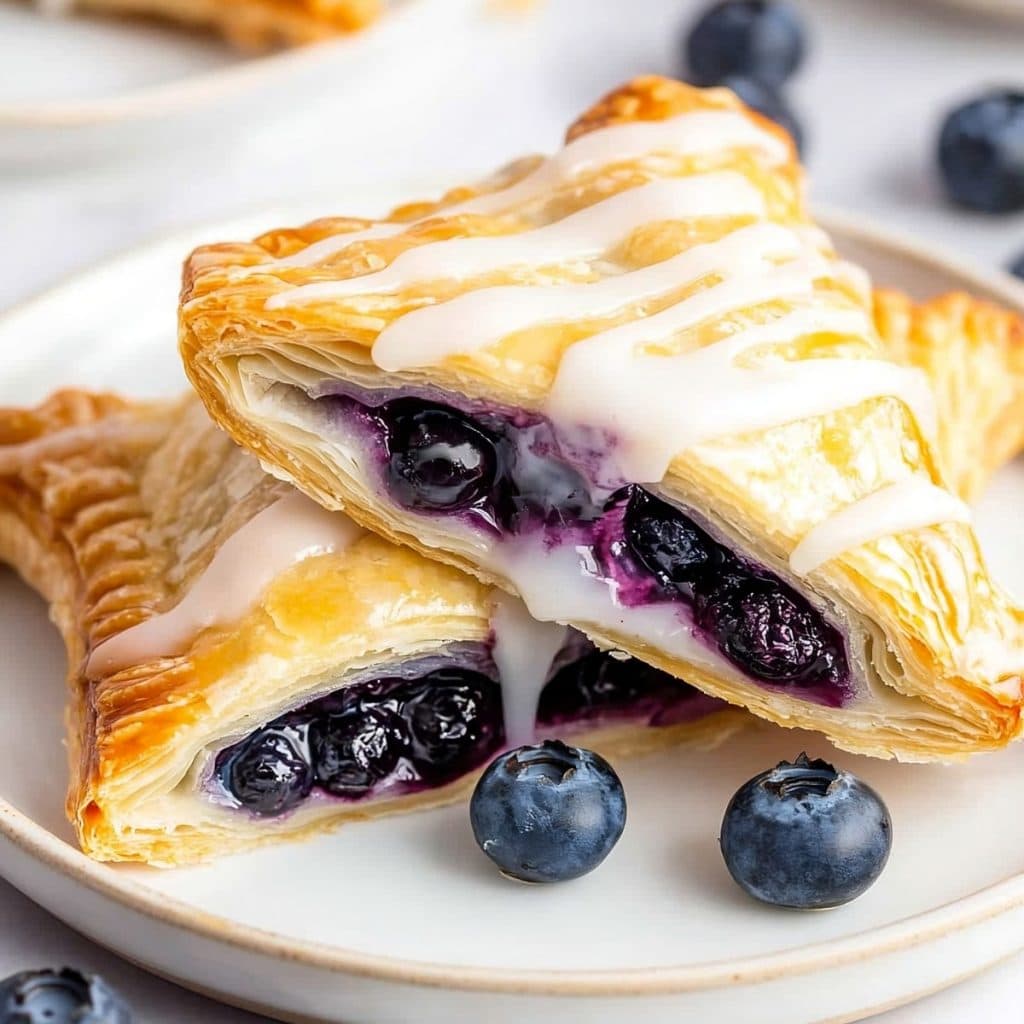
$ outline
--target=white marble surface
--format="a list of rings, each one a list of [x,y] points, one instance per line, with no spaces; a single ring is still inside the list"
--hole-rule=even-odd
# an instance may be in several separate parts
[[[443,181],[482,170],[524,150],[553,146],[568,120],[599,94],[637,72],[676,70],[680,26],[700,4],[683,0],[551,0],[530,18],[486,18],[468,25],[460,37],[422,40],[436,65],[436,77],[402,78],[402,54],[345,95],[312,97],[269,123],[257,110],[197,147],[187,132],[112,163],[97,159],[31,168],[7,166],[0,144],[0,222],[4,230],[0,307],[10,305],[74,270],[170,228],[239,212],[269,201],[323,193],[325,212],[344,212],[345,183],[387,180]],[[999,265],[1024,248],[1024,216],[996,219],[954,211],[941,201],[932,170],[936,124],[947,106],[988,83],[1024,84],[1024,30],[914,3],[880,0],[804,0],[814,37],[808,64],[792,91],[810,135],[809,160],[815,198],[855,210],[983,264]],[[105,973],[125,990],[148,1023],[252,1020],[148,977],[80,939],[0,882],[0,976],[30,965],[70,963]],[[1017,1005],[1021,959],[915,1006],[878,1018],[888,1024],[944,1024],[975,1019],[1006,1020]],[[39,56],[19,50],[0,38],[0,57],[9,76]]]

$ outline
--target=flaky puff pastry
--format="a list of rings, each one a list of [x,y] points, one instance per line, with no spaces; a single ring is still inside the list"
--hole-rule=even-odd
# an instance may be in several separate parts
[[[347,545],[325,552],[323,544],[279,569],[234,619],[207,616],[182,635],[180,613],[219,569],[204,596],[236,606],[239,571],[247,582],[289,520],[281,519],[261,537],[250,532],[260,516],[300,497],[291,487],[266,475],[253,458],[213,425],[194,396],[173,403],[134,403],[115,397],[64,390],[34,410],[0,410],[0,560],[8,562],[50,602],[51,616],[67,644],[70,694],[67,723],[70,776],[67,810],[85,853],[102,860],[134,860],[165,866],[200,860],[267,842],[316,833],[345,821],[437,805],[466,793],[473,776],[407,795],[373,795],[353,803],[322,795],[280,817],[259,817],[230,804],[212,774],[215,753],[310,699],[377,675],[394,676],[428,658],[435,667],[486,657],[495,635],[494,593],[471,577],[348,525]],[[616,757],[680,742],[713,744],[740,725],[742,717],[697,695],[693,713],[662,726],[642,726],[622,717],[579,722],[571,735]],[[217,563],[231,541],[246,536],[243,565]],[[140,627],[157,623],[157,634],[138,639]]]
[[[874,316],[878,333],[895,358],[925,369],[932,381],[939,407],[936,444],[951,486],[970,503],[977,499],[994,471],[1024,449],[1024,316],[963,293],[952,293],[920,304],[891,289],[877,289],[873,294]]]
[[[244,49],[257,50],[315,42],[365,27],[381,15],[385,0],[69,0],[67,5],[85,11],[106,14],[161,18],[191,26],[211,29],[220,33],[233,44]]]
[[[439,202],[403,206],[384,224],[337,219],[198,250],[186,264],[180,311],[180,346],[187,372],[216,421],[279,473],[328,508],[343,506],[363,525],[521,595],[536,617],[571,623],[603,647],[618,648],[776,723],[821,730],[843,749],[910,760],[950,759],[1001,746],[1019,734],[1024,647],[1019,611],[989,576],[965,506],[950,494],[927,377],[891,359],[874,326],[867,277],[841,261],[805,211],[800,168],[789,137],[723,90],[699,90],[661,78],[643,78],[612,93],[571,126],[566,147],[552,158],[519,161],[476,188],[454,190]],[[453,409],[503,437],[549,426],[542,448],[587,477],[589,486],[637,485],[690,516],[725,553],[728,573],[670,587],[610,523],[600,543],[577,522],[524,538],[515,525],[488,529],[420,507],[392,485],[408,450],[389,448],[398,428],[381,420],[380,403],[411,396]],[[778,682],[778,650],[796,666],[807,651],[815,672],[830,627],[843,647],[830,691]],[[746,583],[774,593],[762,599],[729,590],[738,557]]]

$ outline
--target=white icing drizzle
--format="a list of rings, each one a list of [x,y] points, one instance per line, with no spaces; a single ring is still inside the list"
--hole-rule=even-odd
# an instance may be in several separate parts
[[[156,658],[182,653],[198,632],[214,625],[237,621],[245,615],[276,576],[294,564],[310,556],[344,550],[364,532],[341,513],[327,511],[303,495],[295,491],[261,511],[225,541],[205,569],[173,608],[107,639],[92,652],[85,670],[91,678]]]
[[[515,184],[432,212],[418,221],[399,224],[383,223],[358,231],[324,238],[293,255],[236,271],[236,277],[286,267],[309,266],[328,258],[355,242],[396,235],[428,219],[453,217],[465,214],[490,215],[501,213],[531,200],[595,167],[636,159],[659,152],[668,152],[678,156],[697,155],[741,148],[757,149],[770,163],[779,164],[789,160],[789,149],[780,139],[755,125],[746,115],[736,111],[693,111],[670,119],[614,125],[587,133],[568,144]]]
[[[584,134],[566,145],[557,153],[544,161],[523,179],[507,188],[482,195],[440,211],[438,215],[479,214],[491,215],[525,204],[592,169],[638,159],[657,153],[668,153],[676,157],[725,152],[731,149],[751,148],[759,151],[770,164],[783,164],[791,157],[787,145],[773,134],[760,128],[745,114],[738,111],[718,110],[692,112],[659,121],[639,121],[613,125]]]
[[[806,253],[806,271],[796,283],[806,291],[816,276],[841,275],[842,267],[811,249],[795,232],[774,223],[760,223],[739,229],[722,239],[695,246],[661,262],[589,283],[543,286],[499,286],[474,290],[437,305],[416,309],[391,323],[378,336],[371,351],[374,363],[389,372],[434,365],[450,356],[469,353],[485,348],[516,332],[547,323],[611,315],[627,307],[655,299],[715,273],[739,279],[749,278],[751,290],[758,275],[773,269],[773,260],[794,260]],[[763,283],[757,290],[744,292],[726,309],[776,297]]]
[[[721,342],[671,357],[645,354],[637,346],[694,325],[707,317],[727,312],[738,295],[758,301],[799,291],[801,270],[787,265],[761,278],[761,288],[746,280],[731,282],[699,293],[657,315],[594,336],[571,347],[564,356],[545,409],[564,435],[571,438],[575,429],[600,424],[617,442],[609,452],[609,477],[648,484],[662,480],[675,457],[701,443],[826,413],[874,398],[894,396],[906,402],[924,431],[934,432],[936,419],[934,399],[926,374],[919,370],[875,359],[775,359],[750,367],[735,364],[738,357],[752,348],[820,332],[854,335],[871,329],[864,312],[816,306],[800,308],[776,320],[742,330]]]
[[[886,486],[840,509],[810,530],[791,553],[790,566],[799,576],[805,576],[825,563],[849,550],[884,536],[893,535],[947,522],[971,522],[971,511],[961,500],[922,477],[915,476]]]
[[[421,282],[443,278],[460,279],[518,265],[542,266],[574,260],[584,261],[599,257],[614,245],[625,240],[637,228],[655,222],[705,217],[763,215],[765,209],[763,195],[737,172],[720,172],[686,178],[659,179],[621,192],[543,227],[510,235],[456,238],[426,244],[404,251],[385,269],[358,277],[307,284],[274,295],[265,304],[270,309],[353,296],[394,292]]]
[[[597,566],[590,563],[590,549],[566,544],[548,546],[529,536],[494,544],[481,554],[482,564],[500,573],[512,582],[531,615],[540,622],[572,622],[585,630],[591,626],[607,634],[632,637],[672,657],[734,677],[739,675],[717,651],[696,636],[694,629],[680,618],[678,607],[670,603],[630,607],[619,603],[614,582],[601,576]]]
[[[283,269],[312,266],[337,254],[354,244],[396,236],[406,230],[410,225],[403,223],[379,222],[365,228],[330,236],[310,244],[292,255],[273,259],[256,265],[230,268],[231,277],[240,278],[257,273],[265,273]]]
[[[548,679],[553,661],[564,644],[567,630],[564,626],[539,621],[531,617],[522,602],[504,593],[495,597],[491,621],[494,634],[493,659],[498,670],[501,689],[506,743],[513,747],[534,741],[537,711],[541,692]]]

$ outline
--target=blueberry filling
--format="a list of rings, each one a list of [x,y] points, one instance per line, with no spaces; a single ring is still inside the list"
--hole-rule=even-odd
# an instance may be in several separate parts
[[[308,796],[312,788],[313,776],[310,764],[304,755],[298,731],[290,724],[283,723],[259,731],[239,745],[224,766],[225,784],[240,803],[254,813],[263,816],[275,816],[292,809]]]
[[[406,738],[402,719],[384,707],[351,707],[336,714],[330,713],[315,718],[309,727],[309,753],[315,769],[317,784],[326,791],[338,796],[359,796],[369,791],[374,784],[387,777],[397,766]]]
[[[550,425],[541,419],[506,416],[487,411],[469,414],[424,399],[404,397],[370,408],[352,400],[335,398],[372,426],[385,458],[384,483],[394,501],[408,508],[453,514],[506,538],[542,530],[547,546],[567,542],[591,552],[593,561],[614,584],[619,602],[630,606],[667,601],[684,605],[694,630],[748,676],[762,684],[800,688],[805,697],[835,706],[843,702],[850,676],[841,634],[799,593],[765,568],[745,560],[718,541],[688,515],[635,484],[613,490],[591,486],[565,456]],[[405,468],[427,450],[431,480],[421,487]],[[434,480],[457,482],[442,493],[458,495],[443,508]],[[448,451],[452,457],[447,468],[437,465]],[[421,426],[411,433],[406,423],[412,419]]]
[[[602,720],[618,716],[645,717],[654,725],[667,724],[682,717],[683,707],[691,707],[703,696],[670,675],[635,659],[614,657],[604,652],[592,651],[558,670],[543,689],[538,707],[538,722],[544,725],[555,725],[573,721]]]
[[[356,683],[287,713],[222,752],[215,758],[214,777],[233,802],[259,816],[274,817],[292,810],[315,791],[352,802],[383,791],[397,795],[448,783],[485,763],[504,743],[500,686],[481,671],[448,665],[412,679],[387,677]],[[586,724],[609,719],[630,719],[659,726],[696,718],[716,708],[718,703],[666,674],[631,659],[618,659],[584,644],[582,654],[557,667],[541,694],[538,725]]]
[[[415,400],[398,400],[389,407],[389,437],[391,454],[388,469],[389,488],[396,500],[408,508],[450,511],[467,507],[485,498],[490,492],[496,476],[498,459],[493,439],[468,419],[453,410],[423,404]]]

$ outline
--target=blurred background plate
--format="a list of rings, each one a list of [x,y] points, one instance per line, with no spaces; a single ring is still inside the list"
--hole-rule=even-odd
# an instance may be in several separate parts
[[[49,166],[173,147],[201,148],[212,138],[242,134],[254,123],[296,117],[329,105],[333,131],[345,131],[345,120],[337,116],[338,107],[355,117],[364,95],[385,96],[409,78],[428,83],[457,69],[459,47],[486,0],[392,0],[389,11],[366,29],[325,42],[264,54],[240,53],[214,36],[175,25],[88,15],[45,17],[33,3],[0,3],[0,170],[29,166]],[[437,59],[440,46],[452,60]]]
[[[200,867],[167,872],[93,863],[79,853],[63,813],[63,653],[40,601],[8,572],[0,575],[0,650],[5,651],[0,744],[0,872],[25,893],[90,938],[179,983],[286,1020],[387,1024],[513,1024],[554,1019],[569,1024],[706,1024],[710,1020],[784,1024],[850,1021],[953,983],[1024,948],[1024,816],[1019,812],[1024,745],[976,759],[964,766],[912,766],[834,755],[881,791],[894,813],[893,857],[879,882],[862,898],[834,913],[800,914],[767,908],[747,899],[728,878],[716,842],[721,814],[734,788],[751,774],[805,747],[812,755],[833,756],[822,738],[759,725],[712,754],[682,749],[619,764],[630,802],[630,827],[602,869],[567,886],[526,887],[502,880],[473,846],[465,806],[355,825],[305,844],[286,844]],[[134,394],[169,394],[184,386],[173,340],[178,269],[188,248],[203,241],[239,237],[312,216],[314,207],[284,207],[166,239],[86,273],[0,319],[0,401],[26,403],[63,384],[122,388]],[[923,296],[960,286],[1024,308],[1020,286],[997,273],[982,275],[851,218],[826,212],[821,218],[842,251],[866,264],[879,280]],[[1024,495],[1024,462],[1001,473],[978,511],[980,531],[995,566],[1018,593],[1024,593],[1024,555],[1017,540]],[[412,190],[350,190],[345,207],[374,215],[405,195],[430,193],[422,185]]]

